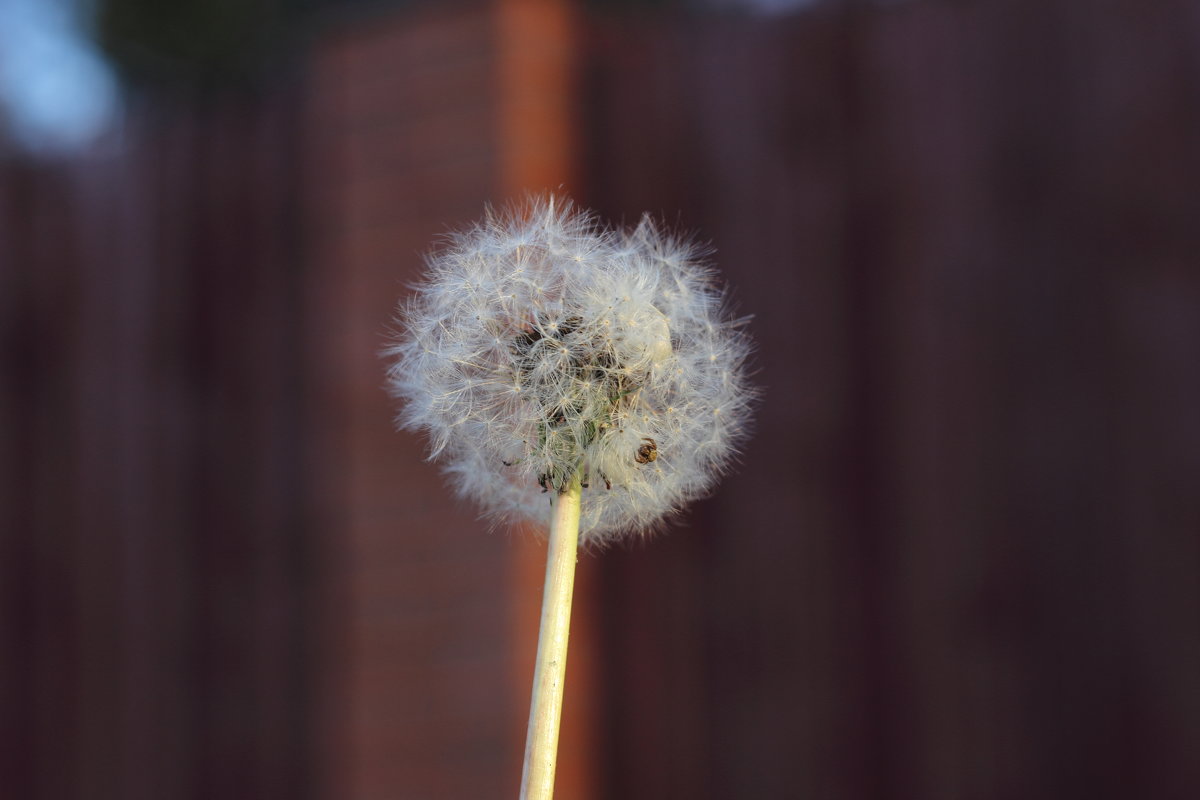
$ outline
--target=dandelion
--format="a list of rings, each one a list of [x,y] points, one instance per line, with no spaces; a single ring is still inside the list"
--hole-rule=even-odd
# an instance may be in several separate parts
[[[429,257],[429,274],[401,312],[404,335],[390,347],[389,387],[403,402],[401,426],[428,433],[431,457],[442,461],[456,491],[500,521],[546,520],[547,493],[561,493],[578,472],[581,483],[581,544],[598,546],[626,534],[644,532],[711,488],[745,436],[751,393],[743,368],[749,345],[740,320],[730,318],[712,271],[695,245],[663,233],[648,217],[633,231],[603,230],[592,215],[575,210],[568,201],[552,197],[487,217]]]
[[[545,522],[550,499],[550,548],[522,797],[548,797],[552,785],[576,546],[605,544],[625,535],[643,533],[711,489],[745,437],[753,394],[744,366],[750,346],[742,321],[732,317],[713,271],[696,245],[665,233],[647,217],[633,230],[610,230],[563,198],[549,197],[488,215],[472,228],[451,235],[443,248],[428,257],[428,274],[399,314],[403,332],[390,348],[389,389],[403,402],[399,425],[428,434],[431,458],[441,460],[455,490],[496,520]]]

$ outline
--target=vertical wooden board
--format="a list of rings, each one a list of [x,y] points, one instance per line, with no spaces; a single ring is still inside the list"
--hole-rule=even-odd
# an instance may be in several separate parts
[[[33,445],[30,421],[33,406],[32,341],[29,335],[31,304],[29,271],[24,267],[30,244],[24,233],[27,224],[25,216],[31,182],[28,171],[7,163],[0,168],[0,243],[6,260],[0,267],[0,416],[0,595],[0,646],[10,657],[0,660],[0,732],[0,773],[16,793],[32,794],[34,777],[31,743],[34,707],[30,684],[30,602],[32,531],[31,511],[28,500],[32,492],[30,466]]]
[[[1015,701],[1028,674],[976,615],[997,613],[995,606],[984,612],[980,593],[1002,593],[1014,566],[1011,550],[997,536],[989,511],[996,478],[994,452],[999,398],[989,311],[999,274],[986,176],[988,141],[980,38],[986,30],[978,13],[967,9],[913,9],[872,17],[860,37],[862,119],[872,120],[860,145],[873,169],[861,178],[887,212],[874,258],[880,277],[880,338],[874,343],[888,402],[880,411],[885,489],[895,524],[880,534],[892,577],[889,619],[893,637],[895,712],[886,724],[900,796],[1006,795],[1028,775],[1030,752],[1022,746],[1025,708]]]

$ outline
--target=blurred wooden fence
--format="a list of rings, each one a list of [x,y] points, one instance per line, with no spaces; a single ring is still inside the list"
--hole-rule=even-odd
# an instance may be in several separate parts
[[[580,648],[572,653],[564,798],[1190,798],[1200,786],[1200,161],[1200,15],[1188,1],[840,4],[789,17],[572,18],[561,2],[515,1],[396,17],[321,35],[306,85],[263,98],[181,107],[134,126],[125,155],[57,167],[0,165],[0,717],[5,797],[491,797],[516,790],[541,555],[518,535],[488,534],[452,503],[414,438],[392,435],[376,352],[392,305],[432,237],[520,189],[565,187],[609,219],[631,222],[647,209],[709,237],[757,336],[764,401],[741,470],[667,535],[581,561]]]
[[[303,354],[307,347],[300,302],[299,162],[294,100],[285,90],[278,98],[192,104],[132,123],[124,151],[59,166],[3,165],[0,170],[0,301],[3,305],[0,368],[0,654],[0,795],[11,798],[304,797],[308,778],[307,606],[316,572],[309,556],[303,486]]]
[[[605,556],[602,598],[611,797],[934,798],[1188,797],[1200,790],[1200,284],[1200,18],[1193,3],[927,3],[827,11],[771,21],[717,20],[612,28],[596,50],[587,128],[597,136],[590,185],[595,204],[610,218],[658,208],[712,237],[720,264],[754,319],[765,400],[743,467],[683,530],[647,548]]]

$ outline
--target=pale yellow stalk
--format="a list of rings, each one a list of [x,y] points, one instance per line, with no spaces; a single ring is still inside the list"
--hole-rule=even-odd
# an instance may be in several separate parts
[[[547,564],[520,798],[524,800],[551,800],[553,793],[564,684],[579,528],[581,497],[580,477],[576,474],[567,488],[554,498],[547,558]]]

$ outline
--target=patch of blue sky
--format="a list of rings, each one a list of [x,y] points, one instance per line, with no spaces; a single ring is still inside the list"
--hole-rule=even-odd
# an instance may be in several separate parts
[[[0,0],[0,120],[7,128],[8,137],[26,150],[45,155],[63,154],[86,148],[116,123],[120,107],[120,90],[115,74],[93,42],[88,38],[83,14],[86,9],[76,0]]]

